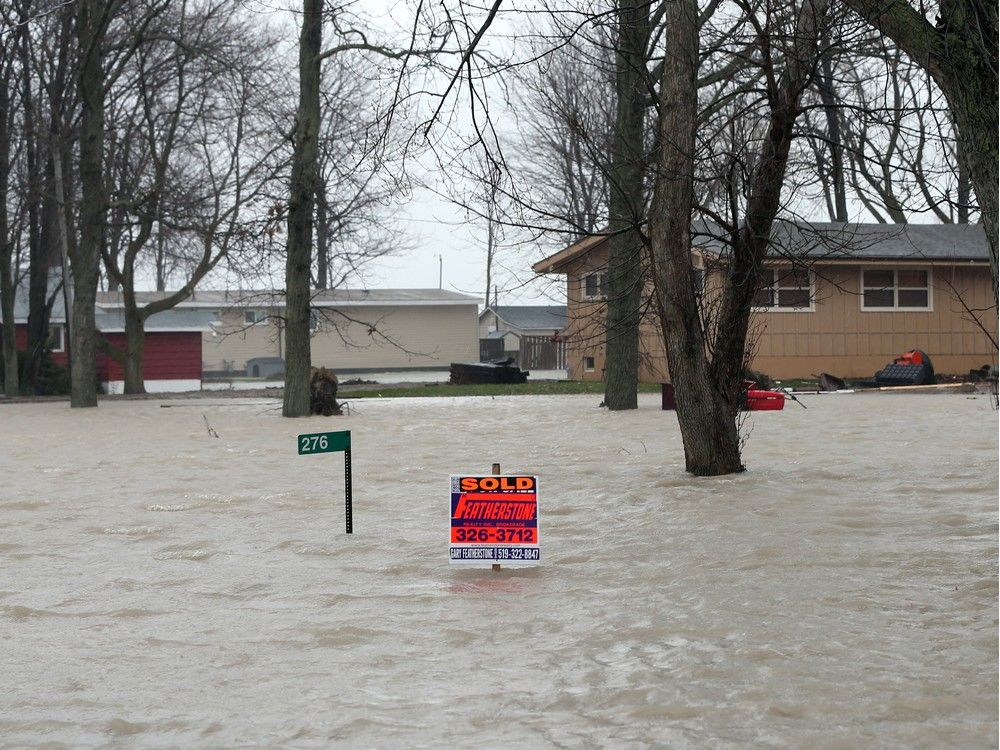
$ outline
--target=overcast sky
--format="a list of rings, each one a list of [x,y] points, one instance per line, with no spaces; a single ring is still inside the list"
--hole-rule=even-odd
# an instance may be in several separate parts
[[[412,249],[379,259],[366,268],[364,284],[370,287],[391,288],[439,288],[475,295],[484,301],[486,278],[486,222],[467,215],[465,210],[429,189],[416,187],[411,199],[399,207],[395,220],[410,242]],[[543,250],[533,243],[502,248],[494,268],[494,281],[499,285],[499,304],[563,304],[565,293],[561,285],[549,279],[536,279],[529,266],[534,262],[559,248],[552,246]],[[412,9],[403,0],[361,0],[353,7],[357,13],[367,13],[372,26],[384,28],[387,37],[406,32],[412,20]],[[276,3],[258,0],[245,6],[283,28],[282,34],[293,43],[298,33],[297,14],[285,9],[299,5],[280,0]],[[520,11],[512,5],[508,5],[491,27],[492,38],[483,41],[504,44],[504,37],[510,37],[514,16]],[[414,175],[432,184],[437,181],[438,175],[415,167]],[[467,95],[456,88],[451,97],[459,108]],[[295,75],[293,58],[290,73]]]

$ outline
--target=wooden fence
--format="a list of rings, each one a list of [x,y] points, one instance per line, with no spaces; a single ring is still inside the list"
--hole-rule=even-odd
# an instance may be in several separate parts
[[[562,340],[554,341],[551,337],[537,336],[525,336],[521,337],[519,365],[522,369],[533,370],[556,370],[565,369],[567,361],[567,349],[566,342]]]
[[[480,339],[480,362],[488,362],[513,356],[516,366],[528,370],[554,370],[565,369],[567,365],[567,342],[563,340],[555,341],[546,336],[521,336],[519,350],[515,351],[504,351],[504,339]]]

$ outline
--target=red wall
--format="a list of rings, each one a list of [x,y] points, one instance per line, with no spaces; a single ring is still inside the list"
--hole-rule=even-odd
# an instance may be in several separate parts
[[[15,324],[15,334],[16,346],[20,351],[24,351],[27,346],[27,326],[24,324]],[[54,362],[62,366],[66,366],[68,361],[68,351],[52,352],[51,357]]]
[[[202,334],[197,332],[147,332],[144,355],[143,370],[144,379],[155,380],[189,379],[200,380],[202,372]],[[99,351],[97,355],[98,376],[101,381],[124,380],[123,369],[117,362]],[[18,348],[22,350],[26,347],[27,338],[26,325],[19,324],[14,327]],[[109,333],[103,335],[114,346],[125,349],[125,333]],[[67,352],[52,352],[52,360],[65,367],[68,357]]]
[[[147,380],[191,379],[200,380],[202,372],[202,336],[200,332],[147,332],[146,337],[143,364],[143,377]],[[124,380],[123,369],[119,363],[99,352],[98,357],[98,368],[103,374],[101,379],[107,381]],[[125,348],[125,333],[109,333],[103,335],[114,346],[121,349]]]

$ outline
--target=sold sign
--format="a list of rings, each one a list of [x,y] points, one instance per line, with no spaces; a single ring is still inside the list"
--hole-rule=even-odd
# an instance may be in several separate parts
[[[452,475],[451,482],[449,561],[458,564],[491,564],[498,570],[500,564],[509,565],[538,564],[540,559],[537,498],[538,479],[534,476],[504,476]]]

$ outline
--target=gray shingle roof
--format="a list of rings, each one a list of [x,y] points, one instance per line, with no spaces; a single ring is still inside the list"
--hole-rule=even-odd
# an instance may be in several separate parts
[[[550,331],[561,330],[567,326],[567,306],[498,306],[492,309],[498,317],[513,327],[524,329],[542,329]]]
[[[776,224],[772,234],[771,256],[797,258],[813,261],[825,259],[842,260],[987,261],[989,257],[987,238],[982,227],[977,224],[882,224],[781,222]],[[715,227],[702,223],[696,226],[695,244],[719,252],[725,252],[725,247]]]
[[[879,261],[904,260],[938,262],[985,262],[989,260],[988,242],[983,228],[977,224],[868,224],[832,222],[777,221],[773,229],[770,258],[799,258],[805,261],[838,260]],[[610,235],[591,235],[534,264],[532,269],[537,273],[561,272],[567,263],[587,253],[606,242]],[[716,223],[701,220],[693,222],[693,246],[724,257],[730,251],[726,236]]]
[[[175,308],[151,315],[145,322],[145,330],[149,332],[162,331],[194,330],[209,331],[218,320],[215,310],[206,309],[193,309]],[[95,317],[98,329],[104,332],[123,331],[125,326],[125,319],[124,312],[120,310],[98,310]]]

